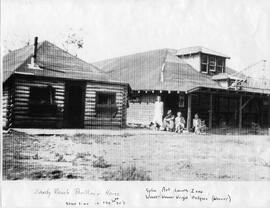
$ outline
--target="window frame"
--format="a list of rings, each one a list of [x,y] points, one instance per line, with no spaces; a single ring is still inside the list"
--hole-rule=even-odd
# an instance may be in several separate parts
[[[103,92],[98,91],[97,93],[96,91],[96,105],[116,105],[116,92],[105,92],[101,91]],[[106,95],[111,96],[113,96],[113,102],[105,104],[103,104],[99,103],[100,99],[99,96],[102,95],[102,94],[106,96]]]
[[[179,99],[178,106],[180,108],[184,108],[185,106],[185,96],[183,95],[179,95]]]
[[[46,86],[30,86],[29,93],[29,104],[38,105],[54,105],[55,103],[55,88],[54,88],[50,85]],[[32,98],[34,93],[32,91],[32,93],[30,92],[34,89],[38,91],[39,90],[46,90],[44,89],[48,90],[49,96],[49,100],[43,103],[38,103],[35,101],[32,100],[36,100]]]
[[[210,74],[210,72],[216,72],[223,73],[225,72],[225,58],[223,57],[216,56],[203,53],[201,53],[200,60],[201,58],[200,64],[201,62],[200,68],[200,72],[206,74]],[[206,68],[206,71],[203,70],[203,66],[207,67]],[[221,66],[219,62],[219,61],[220,60],[221,62]],[[221,71],[219,70],[217,69],[221,69]],[[205,61],[206,59],[206,63]]]
[[[224,58],[218,57],[217,58],[217,68],[221,68],[221,73],[224,73],[225,66],[225,62]],[[221,65],[219,65],[218,60],[221,60]]]
[[[96,91],[96,96],[95,107],[96,117],[103,118],[114,118],[118,112],[118,109],[116,101],[117,93],[118,92],[104,91]],[[113,96],[113,102],[107,102],[107,104],[105,104],[99,103],[100,99],[100,97],[99,96],[103,94],[104,97],[104,95],[107,95],[111,97]]]
[[[208,74],[209,73],[208,62],[209,62],[208,55],[206,54],[201,54],[201,70],[200,69],[201,73]],[[202,68],[203,65],[206,66],[206,71],[203,71]],[[206,62],[203,62],[203,58],[202,57],[205,56],[206,58]]]
[[[216,72],[217,58],[214,56],[209,55],[208,57],[209,59],[209,71],[212,72]],[[213,61],[211,61],[211,58],[213,58]],[[213,67],[213,69],[210,68]]]
[[[40,116],[56,116],[58,112],[57,105],[55,102],[55,88],[54,88],[50,85],[46,85],[48,86],[30,86],[29,92],[29,96],[28,105],[29,105],[28,112],[30,116],[35,116],[33,117]],[[45,102],[37,102],[38,99],[33,98],[34,95],[37,95],[39,90],[48,90],[49,95],[49,99]],[[34,88],[36,92],[34,94],[33,90]]]

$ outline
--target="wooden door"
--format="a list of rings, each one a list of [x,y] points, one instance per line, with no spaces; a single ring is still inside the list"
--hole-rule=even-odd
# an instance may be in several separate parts
[[[66,128],[83,128],[84,126],[84,118],[85,98],[85,83],[79,82],[68,82],[70,83],[66,83],[65,92],[66,97],[65,98],[65,106],[64,119],[64,123]]]

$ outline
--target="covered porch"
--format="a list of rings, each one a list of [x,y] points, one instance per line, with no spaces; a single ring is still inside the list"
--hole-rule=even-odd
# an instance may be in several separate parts
[[[220,90],[205,88],[198,88],[187,93],[187,129],[190,130],[192,126],[192,120],[195,114],[198,113],[200,118],[204,120],[209,130],[219,129],[226,129],[230,128],[240,132],[244,129],[262,128],[266,128],[266,129],[270,127],[270,96],[265,94],[254,93],[248,92],[243,92],[231,90]]]
[[[192,129],[192,121],[196,113],[199,115],[200,119],[204,121],[207,127],[209,133],[223,134],[225,131],[230,134],[236,133],[239,134],[248,134],[252,128],[259,128],[267,134],[270,127],[270,96],[267,94],[247,92],[223,89],[200,88],[196,88],[191,91],[184,92],[180,91],[133,91],[132,96],[134,98],[129,100],[128,117],[128,122],[131,126],[135,125],[148,126],[153,118],[153,113],[154,105],[157,96],[161,96],[161,98],[164,103],[164,117],[168,110],[172,110],[173,115],[176,115],[180,111],[186,120],[186,127],[190,132]]]

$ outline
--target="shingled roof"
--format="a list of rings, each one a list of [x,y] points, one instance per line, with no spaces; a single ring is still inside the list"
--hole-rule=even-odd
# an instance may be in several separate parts
[[[183,60],[174,55],[178,50],[170,49],[161,49],[157,50],[151,51],[115,58],[94,63],[93,64],[108,73],[112,77],[129,83],[133,90],[157,90],[180,91],[184,91],[186,92],[196,87],[209,87],[218,89],[222,89],[219,84],[211,79],[211,76],[200,73],[197,71]],[[163,82],[161,82],[162,71],[163,69]]]
[[[132,90],[147,90],[151,91],[155,90],[178,91],[188,92],[200,88],[205,88],[220,89],[227,90],[223,87],[209,75],[201,73],[196,70],[183,59],[180,58],[176,55],[179,50],[169,49],[160,49],[158,50],[149,51],[110,59],[93,63],[96,66],[108,73],[108,75],[114,79],[129,83]],[[249,80],[243,88],[243,91],[249,92],[270,94],[270,90],[268,86],[265,85],[261,88],[256,87],[256,90]],[[226,67],[226,72],[231,75],[236,73],[236,71],[230,68]],[[240,79],[243,76],[239,76]],[[162,80],[163,75],[163,82]]]
[[[37,54],[35,63],[41,68],[41,70],[31,69],[26,65],[30,63],[30,60],[33,55],[34,50],[34,46],[30,45],[20,49],[13,51],[9,53],[3,57],[3,82],[5,82],[12,74],[17,73],[39,76],[50,77],[64,78],[71,79],[88,80],[109,82],[115,82],[119,83],[119,81],[114,81],[109,78],[106,74],[95,66],[84,61],[72,55],[48,41],[45,41],[38,44],[37,49]]]

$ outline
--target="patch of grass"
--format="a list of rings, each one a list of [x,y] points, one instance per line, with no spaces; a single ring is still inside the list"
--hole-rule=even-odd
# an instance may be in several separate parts
[[[220,140],[221,143],[228,143],[233,144],[244,145],[248,145],[248,142],[240,139],[226,139],[224,140]]]
[[[114,172],[107,173],[107,174],[103,176],[103,179],[107,181],[149,181],[151,180],[149,174],[148,176],[147,172],[142,169],[139,169],[134,166],[129,167],[125,168],[120,167],[120,169]]]
[[[188,160],[186,161],[182,164],[180,168],[183,169],[191,169],[192,168],[192,164],[190,160]]]
[[[70,173],[66,175],[66,178],[70,179],[74,179],[83,178],[80,176],[78,176]]]
[[[224,175],[219,175],[218,178],[221,179],[230,179],[232,177],[226,174],[222,174]]]
[[[76,154],[76,158],[82,158],[83,159],[89,156],[91,156],[91,154],[87,152],[79,152]]]
[[[15,152],[14,157],[14,159],[21,160],[27,160],[31,159],[31,156],[19,153],[20,152]]]
[[[98,144],[103,144],[107,143],[105,142],[103,137],[97,137],[99,138],[95,138],[95,143]]]
[[[30,178],[34,180],[43,179],[59,179],[63,178],[64,174],[63,171],[59,170],[55,170],[51,171],[48,172],[43,170],[44,171],[37,171],[30,174]]]
[[[119,137],[129,137],[134,136],[134,134],[128,133],[124,133],[123,135],[119,135]]]
[[[111,164],[107,164],[109,163],[101,156],[99,157],[98,158],[98,159],[93,162],[93,167],[98,168],[107,168],[111,166]]]

